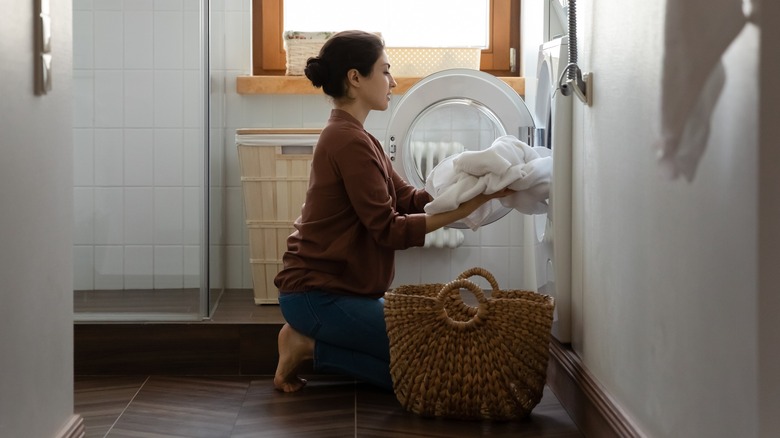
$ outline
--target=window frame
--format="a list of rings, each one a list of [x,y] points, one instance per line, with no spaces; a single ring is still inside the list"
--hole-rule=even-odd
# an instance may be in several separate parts
[[[489,0],[490,12],[488,47],[482,50],[480,61],[480,70],[498,76],[519,76],[520,68],[520,0]],[[286,55],[283,43],[283,0],[252,0],[252,75],[258,76],[269,75],[284,75],[286,70]]]

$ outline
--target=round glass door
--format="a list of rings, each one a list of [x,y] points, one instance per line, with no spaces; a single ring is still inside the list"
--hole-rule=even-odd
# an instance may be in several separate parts
[[[504,82],[489,74],[475,70],[455,69],[444,71],[428,76],[413,86],[401,99],[395,107],[389,123],[385,147],[397,172],[412,185],[420,188],[425,186],[426,178],[434,167],[449,156],[466,151],[477,151],[489,148],[497,138],[511,133],[524,141],[523,135],[533,130],[534,123],[530,113],[519,95]],[[492,212],[482,224],[488,224],[506,215],[511,209],[505,207],[497,200],[492,200],[490,208]],[[468,228],[465,224],[457,222],[449,226],[453,228]]]
[[[505,130],[495,114],[487,107],[473,99],[455,98],[438,102],[425,109],[412,121],[403,149],[408,151],[408,155],[403,161],[405,172],[411,183],[418,187],[424,186],[426,178],[432,169],[444,159],[452,155],[469,150],[482,150],[488,148],[496,138],[506,134]]]

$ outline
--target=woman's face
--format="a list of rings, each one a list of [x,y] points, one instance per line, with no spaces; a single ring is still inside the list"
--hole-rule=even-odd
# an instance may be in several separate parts
[[[377,60],[374,65],[370,76],[360,79],[366,83],[362,86],[360,95],[365,99],[370,109],[383,111],[387,109],[390,101],[391,89],[397,85],[389,70],[390,66],[388,58],[384,50],[381,55]]]

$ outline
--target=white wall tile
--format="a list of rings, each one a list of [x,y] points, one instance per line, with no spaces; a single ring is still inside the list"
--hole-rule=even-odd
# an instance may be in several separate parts
[[[225,150],[224,133],[224,129],[212,129],[210,133],[210,146],[209,151],[210,155],[209,164],[209,170],[212,181],[223,181],[223,175],[225,171]]]
[[[183,183],[185,186],[198,187],[202,186],[203,176],[203,161],[204,149],[201,129],[183,129],[183,170]]]
[[[481,247],[460,247],[452,250],[451,274],[453,278],[466,270],[477,266],[481,266],[482,262],[481,257]]]
[[[92,186],[94,183],[94,147],[93,130],[89,129],[73,128],[73,158],[74,186]]]
[[[153,126],[153,113],[151,110],[154,104],[154,74],[152,70],[126,70],[124,73],[124,126],[141,128]]]
[[[124,286],[123,272],[124,264],[124,251],[122,246],[116,245],[111,246],[96,246],[94,250],[95,252],[95,277],[94,281],[95,289],[102,290],[121,290]]]
[[[211,32],[209,44],[211,53],[210,60],[211,68],[213,73],[225,70],[225,57],[226,49],[225,45],[224,18],[224,11],[219,10],[219,2],[212,2],[211,19]]]
[[[225,274],[222,267],[226,265],[224,251],[225,253],[225,247],[221,245],[212,245],[209,252],[209,264],[210,268],[209,277],[209,288],[220,288],[225,287]]]
[[[96,186],[119,186],[123,185],[123,161],[124,157],[123,146],[123,131],[120,129],[94,129],[94,181]]]
[[[183,88],[183,126],[189,128],[200,128],[203,124],[203,119],[202,100],[204,84],[202,74],[199,70],[185,70],[182,72]]]
[[[506,287],[512,289],[536,290],[525,274],[524,267],[524,262],[525,260],[523,247],[513,247],[508,249],[509,251],[509,264],[510,268]]]
[[[225,190],[226,194],[225,213],[227,229],[225,237],[225,244],[230,245],[240,245],[243,241],[243,233],[245,221],[243,210],[243,195],[241,187],[230,187]]]
[[[93,71],[73,70],[73,108],[72,115],[74,128],[92,128],[94,125],[94,108],[95,102],[94,83],[95,79]]]
[[[73,248],[73,260],[74,266],[73,289],[76,290],[94,290],[94,261],[93,246],[89,245],[75,245]]]
[[[199,245],[201,241],[201,233],[203,218],[203,206],[201,200],[203,190],[199,187],[185,187],[183,190],[184,195],[183,202],[183,235],[182,240],[185,245]]]
[[[445,283],[453,279],[451,270],[452,258],[452,254],[454,250],[446,249],[421,248],[421,259],[425,261],[421,264],[420,283]]]
[[[182,82],[183,76],[181,70],[155,70],[154,87],[155,92],[154,97],[154,118],[156,127],[165,128],[181,128],[183,121],[183,86]]]
[[[94,28],[93,13],[91,10],[87,11],[74,10],[73,13],[73,69],[92,69],[94,66]]]
[[[481,228],[474,231],[470,229],[463,229],[461,230],[464,236],[464,240],[461,247],[477,247],[481,245],[481,240],[482,230]]]
[[[209,229],[211,242],[224,242],[224,224],[226,214],[221,207],[216,206],[223,206],[224,200],[223,189],[220,187],[212,187],[210,190],[210,199],[211,205],[216,207],[210,209],[209,214]]]
[[[155,235],[155,243],[159,245],[180,245],[182,241],[183,213],[183,187],[155,187],[154,211]]]
[[[321,128],[325,126],[329,117],[333,107],[327,97],[319,95],[302,96],[302,127],[307,128]],[[369,119],[374,120],[372,114],[377,111],[372,111],[369,115],[366,121],[366,128],[370,133],[369,124]],[[386,128],[385,124],[382,129]]]
[[[73,240],[75,245],[88,245],[94,243],[94,214],[94,189],[91,187],[76,187],[73,194],[74,198],[73,212],[74,216]]]
[[[149,245],[139,246],[124,246],[124,289],[152,289],[154,286],[154,258],[153,247]]]
[[[154,149],[154,137],[152,129],[124,129],[124,181],[126,186],[152,186],[154,181],[153,179]]]
[[[201,70],[200,48],[201,44],[201,35],[200,14],[198,10],[184,12],[183,19],[183,38],[182,63],[184,69]]]
[[[72,4],[73,8],[73,10],[93,10],[94,5],[93,4],[93,0],[73,0]]]
[[[126,11],[124,14],[124,69],[152,69],[154,66],[154,26],[153,15],[151,11]]]
[[[242,265],[245,260],[243,254],[242,247],[238,245],[230,245],[225,247],[226,264],[225,265],[226,269],[225,273],[226,277],[225,282],[225,287],[231,289],[243,287],[242,276]]]
[[[156,69],[181,69],[183,66],[183,16],[180,11],[157,11],[154,15],[154,65]]]
[[[96,70],[94,73],[95,127],[123,127],[124,88],[123,79],[123,72],[118,70]]]
[[[183,288],[183,246],[154,246],[154,288],[158,289]]]
[[[183,183],[182,171],[183,161],[183,133],[181,129],[156,129],[154,132],[154,180],[156,186],[181,186]]]
[[[510,246],[522,246],[524,243],[524,224],[525,220],[533,220],[534,216],[532,215],[527,216],[515,210],[513,210],[506,219],[509,221],[509,238]]]
[[[93,6],[95,10],[114,11],[121,11],[123,8],[123,4],[122,0],[95,0]]]
[[[164,10],[169,11],[179,11],[183,10],[183,4],[182,0],[154,0],[154,8],[156,11],[160,11]]]
[[[130,245],[150,245],[154,243],[154,189],[151,187],[126,187],[124,190],[125,197],[124,232],[124,243]]]
[[[501,288],[506,288],[509,281],[510,272],[509,268],[510,262],[508,247],[483,247],[481,253],[481,267],[489,271],[495,278]],[[484,288],[489,288],[489,284],[483,280],[477,284]]]
[[[226,0],[222,3],[224,3],[224,9],[227,11],[244,11],[245,5],[246,7],[244,0]]]
[[[410,248],[402,251],[396,251],[395,263],[396,273],[393,281],[391,287],[395,287],[408,284],[419,284],[421,281],[422,270],[427,266],[428,257],[425,258],[426,262],[424,267],[422,261],[427,249],[421,248]]]
[[[272,118],[274,127],[297,128],[302,126],[302,97],[299,95],[273,95],[271,98],[273,102],[273,111]]]
[[[124,199],[124,189],[120,187],[112,188],[103,188],[99,187],[94,189],[94,197],[95,201],[94,214],[94,243],[102,245],[121,245],[124,241],[123,231],[124,229]]]
[[[184,11],[198,11],[200,7],[200,0],[183,0],[183,4],[182,6]],[[211,8],[215,8],[217,6],[215,5],[210,5]]]
[[[198,288],[200,285],[200,271],[201,267],[200,246],[194,245],[183,246],[183,288]]]
[[[510,242],[510,220],[507,216],[490,224],[485,225],[481,227],[481,245],[486,246],[508,246]]]
[[[249,39],[248,24],[249,18],[246,14],[239,12],[226,11],[224,14],[225,26],[225,42],[226,46],[231,48],[225,54],[225,70],[238,70],[248,72],[250,69],[250,64],[251,54],[249,48],[250,37]]]
[[[124,11],[153,11],[153,0],[123,0]]]
[[[121,12],[113,11],[96,11],[94,13],[94,67],[100,69],[121,69],[123,66],[124,37],[123,32],[124,22],[123,17]]]

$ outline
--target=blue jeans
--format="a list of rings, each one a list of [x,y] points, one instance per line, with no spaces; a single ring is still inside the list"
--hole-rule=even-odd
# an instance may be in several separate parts
[[[284,294],[279,297],[280,308],[285,319],[295,330],[315,340],[314,370],[350,375],[385,389],[392,391],[392,382],[389,370],[390,357],[389,345],[384,316],[384,299],[334,294],[316,290],[299,293]]]

